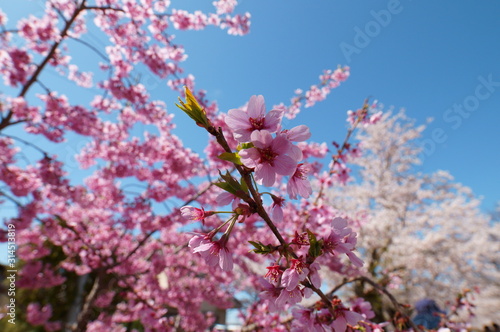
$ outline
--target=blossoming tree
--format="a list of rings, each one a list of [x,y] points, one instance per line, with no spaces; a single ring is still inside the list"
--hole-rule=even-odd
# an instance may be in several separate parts
[[[214,13],[192,12],[173,8],[168,0],[47,0],[42,16],[31,16],[10,26],[6,14],[0,11],[0,72],[7,88],[0,100],[0,194],[2,207],[15,207],[15,214],[4,218],[5,225],[15,229],[18,259],[16,287],[19,301],[14,312],[6,311],[6,317],[16,317],[16,327],[4,319],[0,323],[4,330],[138,331],[198,331],[212,328],[214,316],[201,310],[205,302],[220,308],[231,308],[236,291],[259,291],[259,299],[242,310],[243,329],[312,331],[379,330],[386,323],[370,321],[375,316],[368,301],[342,298],[334,291],[327,291],[320,275],[327,272],[346,277],[363,274],[363,261],[355,253],[358,237],[354,227],[358,221],[351,213],[326,205],[325,194],[331,186],[347,182],[349,175],[345,161],[360,154],[349,141],[357,126],[375,124],[381,117],[366,100],[358,110],[349,113],[350,124],[344,142],[336,147],[329,165],[323,167],[319,161],[327,155],[326,145],[309,142],[310,132],[307,126],[283,127],[282,118],[293,119],[302,109],[322,100],[350,75],[348,67],[324,71],[319,83],[295,94],[288,106],[279,105],[267,110],[263,96],[251,96],[245,106],[218,113],[217,104],[208,100],[204,91],[195,88],[194,75],[183,73],[182,64],[186,57],[183,46],[176,45],[172,30],[200,30],[211,24],[238,36],[248,32],[250,14],[235,14],[236,0],[214,1]],[[192,152],[172,132],[173,120],[164,101],[153,100],[136,74],[140,71],[149,71],[182,96],[178,105],[194,121],[193,126],[210,134],[204,157]],[[86,145],[78,154],[79,166],[89,172],[83,184],[73,177],[58,156],[47,151],[47,146],[57,146],[75,137],[85,138]],[[77,46],[88,48],[101,63],[92,73],[83,71],[72,59],[70,51]],[[398,315],[404,319],[399,327],[412,325],[405,307],[384,288],[365,276],[365,280],[391,300]],[[88,32],[104,35],[109,43],[101,49],[85,39]],[[56,88],[50,73],[64,76],[74,85]],[[82,93],[91,95],[90,100],[76,103]],[[314,192],[309,181],[316,177],[319,188]],[[305,305],[302,299],[312,297],[313,305]],[[148,129],[137,135],[137,125]]]
[[[347,186],[333,188],[328,194],[330,203],[337,208],[363,215],[359,231],[358,247],[367,266],[366,270],[372,278],[392,289],[392,293],[404,302],[414,304],[423,298],[432,298],[451,311],[454,297],[465,289],[474,288],[480,293],[475,296],[475,324],[479,326],[495,322],[500,308],[498,297],[500,290],[498,281],[500,277],[498,251],[499,224],[492,222],[491,218],[479,210],[480,202],[467,187],[454,182],[450,174],[441,170],[433,174],[424,174],[418,171],[422,156],[422,150],[418,143],[425,126],[418,126],[402,112],[394,114],[388,111],[377,124],[364,128],[358,137],[363,143],[363,151],[360,156],[352,161],[352,165],[360,168],[358,179]],[[360,280],[353,283],[352,292],[358,296],[369,299],[380,317],[386,316],[394,310],[369,283]]]

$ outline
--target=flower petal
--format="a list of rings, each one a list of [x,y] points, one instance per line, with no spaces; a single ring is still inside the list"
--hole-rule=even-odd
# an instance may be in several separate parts
[[[251,140],[254,145],[258,148],[263,149],[268,147],[272,144],[273,140],[273,139],[271,135],[268,131],[264,130],[257,130],[252,132],[251,136]]]
[[[347,324],[346,319],[342,316],[338,317],[331,325],[335,332],[345,332],[347,327]]]
[[[255,172],[255,176],[256,182],[267,187],[269,187],[273,186],[275,182],[276,174],[272,166],[268,164],[260,164],[256,167]]]
[[[287,132],[287,136],[289,140],[297,142],[305,141],[311,137],[311,134],[309,129],[310,128],[305,125],[300,125],[291,129]]]
[[[232,256],[228,249],[224,247],[220,250],[219,255],[219,265],[223,271],[232,271],[233,267],[233,263]]]
[[[229,109],[227,116],[225,117],[225,121],[228,126],[233,130],[250,128],[251,126],[248,115],[243,110],[239,109],[231,109],[230,111]]]
[[[281,134],[278,134],[271,144],[271,147],[273,151],[279,154],[285,154],[289,152],[290,150],[291,142],[287,139],[285,135]]]
[[[291,176],[295,173],[297,162],[290,157],[286,155],[279,155],[275,157],[274,162],[274,171],[278,174],[285,176]]]
[[[364,317],[360,314],[356,312],[346,310],[346,311],[343,312],[346,320],[348,324],[352,325],[356,325],[359,321],[364,319]]]
[[[259,118],[263,118],[265,113],[265,104],[264,97],[261,95],[257,95],[259,96],[252,95],[248,103],[247,110],[248,117],[256,119]]]
[[[271,110],[265,117],[265,129],[272,133],[274,133],[278,131],[282,118],[284,112],[281,110]]]
[[[288,153],[289,156],[297,162],[303,159],[303,155],[302,151],[298,146],[291,144],[290,145],[290,149]]]
[[[362,267],[364,263],[364,262],[351,251],[350,251],[345,254],[349,257],[349,258],[352,263],[356,266],[358,267]]]
[[[244,149],[242,150],[238,153],[240,157],[242,163],[246,166],[252,168],[258,166],[257,162],[260,158],[260,154],[256,148],[251,148],[249,149]]]

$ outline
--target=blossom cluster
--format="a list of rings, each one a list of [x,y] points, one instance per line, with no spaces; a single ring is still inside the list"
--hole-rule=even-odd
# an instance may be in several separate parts
[[[306,178],[307,170],[300,162],[303,158],[302,150],[292,142],[301,142],[310,138],[310,132],[307,126],[301,125],[288,130],[282,130],[281,125],[283,110],[271,110],[267,115],[263,96],[252,96],[245,110],[239,109],[229,110],[226,120],[226,124],[233,133],[235,139],[241,144],[251,143],[249,148],[243,149],[238,152],[243,164],[247,167],[254,169],[254,175],[257,183],[268,187],[274,186],[279,175],[291,177],[288,183],[288,191],[293,197],[299,195],[306,198],[310,196],[310,185]]]
[[[233,216],[207,233],[195,233],[188,243],[193,252],[200,254],[209,266],[218,266],[225,271],[232,271],[234,264],[233,254],[227,243],[237,222],[250,225],[262,217],[269,227],[273,228],[275,223],[282,223],[284,219],[283,207],[286,203],[284,198],[272,193],[260,193],[257,185],[279,188],[284,179],[288,179],[286,189],[291,199],[311,197],[312,189],[307,177],[309,169],[303,162],[304,154],[301,148],[293,142],[302,142],[310,138],[310,132],[308,126],[300,125],[290,129],[283,129],[281,123],[284,113],[284,109],[276,108],[266,112],[264,96],[252,96],[245,107],[229,110],[225,118],[227,129],[237,145],[236,152],[232,152],[221,130],[215,130],[205,111],[190,91],[186,88],[186,101],[181,101],[179,107],[200,126],[216,137],[218,142],[226,150],[218,158],[231,162],[236,166],[241,177],[239,181],[229,173],[221,174],[221,179],[216,185],[225,191],[218,195],[216,201],[221,205],[231,204],[233,211],[207,211],[202,207],[185,206],[180,209],[182,216],[193,221],[200,221],[205,224],[206,218],[218,213],[229,213]],[[272,312],[283,310],[297,304],[314,293],[321,294],[320,260],[326,255],[332,255],[338,263],[340,256],[345,254],[354,266],[360,268],[364,264],[354,253],[358,235],[349,227],[346,218],[334,217],[328,235],[318,236],[308,229],[297,231],[291,242],[286,242],[276,229],[275,233],[281,245],[264,244],[260,241],[246,240],[254,246],[253,253],[275,256],[274,263],[267,267],[267,272],[260,283],[263,290],[260,294],[261,299],[266,301],[268,310]],[[325,309],[330,318],[327,325],[336,327],[340,331],[346,329],[348,324],[355,325],[361,318],[360,314],[350,311],[339,304],[327,303]],[[272,204],[264,210],[262,197],[266,194],[272,198]],[[217,233],[223,230],[223,235],[217,240]]]
[[[309,108],[313,106],[318,102],[325,100],[328,95],[330,94],[331,90],[336,88],[350,76],[350,68],[347,66],[344,67],[340,67],[335,70],[325,70],[323,74],[320,77],[320,84],[311,85],[309,89],[305,92],[301,89],[295,90],[295,95],[291,100],[291,105],[286,108],[285,116],[289,119],[295,118],[300,111],[302,106]]]
[[[331,152],[325,143],[308,142],[311,134],[307,125],[283,128],[283,117],[293,119],[303,107],[313,107],[350,76],[349,67],[325,71],[310,89],[296,91],[290,106],[278,105],[267,111],[263,96],[252,96],[245,106],[219,114],[217,103],[208,100],[206,92],[195,88],[195,76],[185,72],[182,63],[188,58],[184,46],[176,44],[174,30],[201,30],[214,25],[233,35],[245,35],[250,29],[250,13],[235,13],[238,0],[214,0],[212,12],[192,11],[173,7],[170,0],[105,0],[85,1],[61,0],[46,2],[43,11],[11,25],[0,9],[0,73],[7,88],[0,98],[0,209],[10,208],[14,215],[1,221],[15,225],[20,265],[16,286],[27,300],[17,302],[24,315],[18,317],[28,329],[94,331],[122,331],[127,328],[161,331],[198,331],[208,329],[215,321],[213,314],[202,311],[207,303],[222,309],[233,306],[235,291],[251,291],[260,300],[245,309],[245,324],[261,330],[324,331],[380,331],[383,325],[370,322],[374,314],[369,304],[360,299],[350,302],[337,299],[335,291],[325,294],[325,273],[342,279],[359,277],[367,272],[356,252],[360,225],[368,214],[358,218],[328,204],[325,192],[350,180],[347,162],[360,156],[360,146],[347,142],[358,124],[368,128],[382,120],[380,113],[370,114],[374,106],[347,113],[350,127],[344,143],[335,145],[329,171],[319,162]],[[172,117],[166,102],[152,99],[154,85],[162,83],[181,94],[180,108],[211,135],[205,158],[188,148],[174,135]],[[95,56],[95,70],[76,65],[72,51],[77,43]],[[49,75],[59,74],[70,83],[57,91]],[[72,171],[77,166],[89,174],[77,184]],[[92,44],[92,37],[99,35],[107,40],[103,45]],[[321,300],[309,306],[306,301],[317,295]],[[44,150],[45,145],[62,154],[58,156]],[[76,140],[75,147],[60,144]],[[81,310],[69,315],[67,307]],[[97,91],[95,95],[84,102],[84,97]],[[150,76],[140,79],[137,71]],[[313,192],[315,179],[320,190]],[[82,102],[75,105],[75,95]]]

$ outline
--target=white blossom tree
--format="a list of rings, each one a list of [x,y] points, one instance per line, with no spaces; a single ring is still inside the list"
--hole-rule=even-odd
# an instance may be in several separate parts
[[[500,225],[480,210],[480,200],[474,196],[469,188],[455,182],[448,172],[440,170],[432,174],[424,174],[419,171],[421,149],[417,142],[426,125],[418,126],[402,112],[396,114],[386,113],[377,124],[367,127],[358,137],[362,143],[361,156],[350,162],[356,172],[355,182],[328,192],[328,199],[334,207],[347,211],[358,211],[358,215],[350,217],[359,219],[360,251],[365,261],[367,275],[385,285],[400,301],[412,304],[422,298],[434,298],[446,311],[451,312],[451,306],[446,304],[465,288],[476,288],[480,293],[475,295],[476,312],[475,325],[480,326],[497,319],[500,311]],[[363,280],[352,283],[350,290],[356,295],[370,299],[379,319],[387,319],[392,307],[384,302],[382,295]]]

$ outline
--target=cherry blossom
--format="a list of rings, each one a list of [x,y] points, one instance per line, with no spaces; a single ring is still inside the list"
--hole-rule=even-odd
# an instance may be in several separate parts
[[[297,199],[298,195],[304,198],[308,198],[312,193],[312,188],[310,183],[307,178],[307,174],[309,173],[309,169],[306,164],[300,162],[297,166],[295,171],[289,180],[287,184],[287,191],[291,199]]]
[[[148,331],[202,331],[214,326],[214,315],[201,310],[208,303],[222,310],[234,306],[234,296],[243,290],[257,300],[241,310],[245,329],[281,331],[381,330],[384,324],[369,321],[383,302],[384,290],[412,304],[411,291],[401,292],[413,275],[425,281],[438,270],[437,287],[412,284],[412,288],[447,298],[445,280],[459,284],[457,275],[443,271],[443,266],[452,266],[485,289],[486,295],[497,294],[495,286],[483,281],[499,279],[490,245],[498,232],[478,212],[465,187],[454,184],[443,172],[430,179],[407,175],[415,156],[386,155],[378,159],[369,156],[394,151],[386,147],[416,138],[422,130],[391,123],[376,104],[365,103],[348,114],[346,142],[329,151],[327,143],[310,141],[310,128],[298,122],[285,129],[281,118],[294,119],[303,107],[308,109],[324,99],[351,75],[348,66],[322,72],[317,81],[293,92],[288,106],[281,103],[267,112],[263,95],[251,96],[246,106],[221,113],[211,91],[201,90],[194,74],[187,72],[184,63],[190,53],[175,36],[179,29],[197,31],[216,26],[235,36],[249,33],[251,14],[239,11],[238,0],[217,0],[203,12],[166,0],[107,0],[85,1],[58,0],[47,2],[40,12],[13,22],[0,10],[0,73],[6,86],[0,97],[0,209],[9,213],[0,232],[4,243],[15,230],[18,261],[16,282],[18,311],[27,313],[17,317],[27,330],[120,331],[129,328]],[[198,130],[211,136],[205,149],[192,150],[174,134],[178,131]],[[174,120],[171,96],[154,90],[162,84],[185,100],[180,108],[195,121],[190,125]],[[352,289],[375,294],[376,307],[357,299],[349,308],[334,296],[350,297]],[[446,229],[452,238],[467,239],[459,251],[475,254],[463,261],[439,230]],[[363,187],[350,177],[351,163],[362,169]],[[439,209],[424,208],[416,202],[427,202],[435,196],[440,203]],[[439,262],[430,262],[423,248],[439,250]],[[93,68],[80,62],[79,47],[84,48]],[[455,229],[468,230],[457,234],[444,220],[461,221]],[[461,299],[456,309],[472,310],[472,305]],[[409,310],[401,305],[389,309],[408,316]],[[384,170],[379,160],[395,162],[395,166]],[[370,264],[367,269],[354,250],[362,245],[359,255]],[[463,327],[467,323],[450,321],[448,327]],[[391,279],[401,278],[399,286],[391,289]],[[400,269],[409,261],[419,269]],[[50,78],[55,74],[65,83],[58,84]],[[473,272],[481,269],[484,279]],[[106,43],[95,42],[98,35]],[[229,204],[229,211],[218,211]]]
[[[193,253],[199,253],[205,260],[209,266],[215,266],[218,264],[222,270],[227,271],[231,271],[233,268],[233,260],[231,254],[226,246],[227,241],[227,237],[224,236],[221,240],[217,241],[213,241],[209,236],[195,235],[189,242],[189,246],[193,251]]]
[[[325,238],[323,246],[324,250],[334,255],[342,254],[346,254],[350,259],[355,266],[361,267],[364,263],[351,251],[355,248],[356,240],[356,233],[352,232],[351,228],[347,228],[347,220],[337,217],[332,222],[332,226],[329,237]]]
[[[213,212],[212,211],[206,212],[203,208],[199,209],[192,206],[185,206],[180,209],[180,211],[182,216],[190,220],[195,220],[193,221],[199,220],[203,220],[207,217],[213,214]]]
[[[261,131],[254,131],[251,135],[251,141],[255,147],[243,150],[239,152],[241,159],[245,166],[255,168],[255,178],[258,183],[267,186],[273,186],[276,180],[276,175],[281,175],[290,176],[295,172],[296,161],[289,156],[291,142],[284,137],[280,135],[274,138],[271,135],[267,130]]]
[[[269,113],[265,114],[266,111],[264,97],[260,95],[258,96],[252,96],[247,105],[245,110],[237,109],[233,109],[229,110],[225,120],[228,126],[232,131],[235,139],[239,142],[249,142],[251,139],[251,135],[254,131],[261,130],[265,130],[270,133],[274,133],[277,132],[280,124],[283,112],[279,110],[271,110]]]

